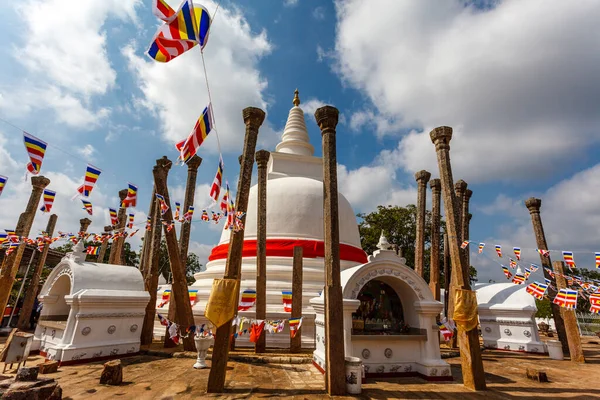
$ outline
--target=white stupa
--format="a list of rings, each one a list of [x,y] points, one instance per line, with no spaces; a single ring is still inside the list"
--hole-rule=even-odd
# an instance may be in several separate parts
[[[284,312],[281,291],[292,289],[293,246],[303,246],[303,318],[302,330],[303,346],[313,349],[315,333],[314,326],[315,312],[308,300],[320,295],[324,285],[324,248],[322,158],[314,156],[314,147],[310,144],[303,110],[299,107],[300,102],[297,89],[280,144],[271,154],[268,166],[267,199],[267,319],[289,319],[290,313]],[[193,309],[197,323],[205,323],[204,312],[214,279],[223,278],[230,236],[230,230],[224,230],[218,245],[213,249],[205,270],[195,275],[196,282],[189,288],[198,290],[198,300]],[[340,250],[342,271],[367,262],[367,255],[361,248],[357,221],[352,207],[343,195],[339,194]],[[257,188],[255,184],[250,191],[245,227],[245,236],[243,253],[241,290],[255,289],[256,269],[257,205]],[[267,335],[267,345],[289,347],[289,334]],[[255,309],[240,313],[241,317],[254,318]],[[248,341],[248,336],[241,336],[236,343],[242,346]],[[158,326],[156,332],[164,333],[164,327]]]

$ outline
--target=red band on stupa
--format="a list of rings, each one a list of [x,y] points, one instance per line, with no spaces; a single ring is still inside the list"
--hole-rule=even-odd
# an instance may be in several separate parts
[[[293,257],[293,248],[300,245],[303,249],[303,258],[324,258],[324,242],[315,240],[293,239],[267,239],[266,244],[266,253],[267,257]],[[340,260],[356,262],[362,264],[367,263],[367,254],[361,249],[350,245],[340,244]],[[214,247],[208,259],[210,261],[218,260],[227,258],[229,244],[225,243]],[[256,257],[257,247],[257,240],[245,240],[243,246],[242,257]]]

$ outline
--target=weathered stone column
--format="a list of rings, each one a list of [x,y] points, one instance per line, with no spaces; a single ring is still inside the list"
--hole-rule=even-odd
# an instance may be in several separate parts
[[[336,130],[339,112],[335,107],[325,106],[316,110],[315,117],[322,134],[324,205],[324,243],[325,293],[326,375],[326,388],[330,396],[346,394],[345,379],[345,354],[343,338],[343,300],[342,296],[339,245],[339,228],[336,149]]]
[[[444,268],[444,295],[444,313],[447,318],[450,319],[449,317],[454,311],[449,309],[449,303],[450,291],[452,275],[451,271],[449,255],[449,251],[448,236],[445,229],[443,236],[444,244],[443,260]]]
[[[575,310],[563,308],[561,306],[561,313],[563,318],[569,349],[571,362],[585,363],[585,359],[581,341],[581,337],[576,317]],[[563,276],[564,272],[564,262],[560,261],[555,261],[552,263],[553,269],[556,275],[556,285],[557,289],[567,288],[566,280]]]
[[[458,180],[454,186],[458,224],[457,227],[457,236],[458,243],[462,243],[464,241],[463,236],[464,221],[463,214],[464,197],[467,189],[467,183],[463,180]],[[448,315],[452,316],[454,312],[455,292],[457,285],[456,281],[452,280],[450,282],[450,293],[448,301],[448,307],[450,314]],[[463,274],[470,283],[469,277],[470,277],[466,254],[469,252],[469,248],[465,249],[460,249],[460,255],[463,260],[462,264]],[[451,342],[451,347],[456,347],[458,337],[454,336]],[[453,279],[456,278],[456,274],[451,274]],[[454,265],[452,265],[452,270],[454,270]]]
[[[46,243],[30,280],[29,289],[25,294],[23,304],[17,325],[17,329],[24,331],[28,329],[30,318],[38,291],[42,271],[46,260],[50,245],[50,243]],[[45,231],[49,238],[53,236],[53,235],[57,220],[57,215],[53,213],[50,217]]]
[[[470,222],[472,215],[469,211],[470,200],[474,191],[466,189],[463,197],[462,210],[462,220],[463,222],[461,230],[463,241],[468,241],[470,237]],[[467,269],[467,275],[470,271],[470,247],[467,247],[465,254]]]
[[[459,226],[458,224],[457,229],[458,239],[459,243],[462,243],[464,235],[463,236],[464,223],[463,212],[464,196],[468,186],[464,180],[459,180],[454,184],[455,196],[457,204],[456,206],[458,215]]]
[[[471,291],[469,279],[464,273],[464,265],[465,259],[461,255],[459,235],[460,224],[459,213],[459,203],[456,199],[453,189],[453,181],[449,150],[449,145],[452,135],[452,128],[444,126],[436,128],[430,132],[430,138],[435,145],[438,161],[445,211],[450,255],[453,275],[458,288]],[[485,390],[486,386],[477,327],[468,331],[458,329],[462,368],[462,374],[465,387],[475,390]],[[472,317],[477,318],[477,308]]]
[[[123,265],[123,261],[122,256],[125,238],[124,235],[123,237],[119,237],[113,240],[109,257],[109,264],[119,265]],[[120,206],[118,213],[118,225],[114,228],[117,233],[123,233],[126,225],[127,212],[126,208],[121,208]],[[128,191],[127,189],[122,189],[124,190],[119,191],[119,197],[121,203],[127,197]]]
[[[259,128],[264,121],[265,115],[263,110],[253,107],[243,109],[243,118],[246,128],[243,153],[241,161],[240,176],[238,183],[236,206],[236,210],[245,213],[247,209],[257,139]],[[229,343],[231,332],[231,322],[229,321],[217,329],[212,356],[212,364],[207,386],[207,393],[221,393],[224,387],[229,350]],[[241,270],[244,235],[244,229],[237,231],[232,231],[228,250],[228,255],[224,278],[241,280]],[[241,222],[245,224],[245,215]]]
[[[258,185],[257,206],[257,261],[256,284],[256,319],[262,320],[266,319],[266,290],[267,274],[266,251],[267,229],[267,166],[270,156],[270,152],[263,150],[258,150],[255,155],[258,172],[257,187]],[[256,343],[255,348],[255,353],[263,353],[266,349],[266,334],[263,332]]]
[[[431,176],[430,172],[422,170],[415,174],[415,178],[418,186],[416,215],[416,235],[415,258],[415,271],[419,276],[424,277],[424,273],[425,261],[424,257],[425,243],[425,227],[426,205],[427,184]]]
[[[535,236],[538,249],[544,250],[548,249],[540,213],[541,204],[542,200],[532,197],[525,201],[525,205],[528,209],[531,216],[533,227],[533,231]],[[561,307],[551,302],[551,308],[558,337],[562,345],[564,355],[570,355],[569,347],[570,348],[562,313],[561,311]],[[556,280],[546,270],[546,268],[552,270],[552,263],[549,254],[547,257],[540,255],[540,259],[543,269],[544,277],[552,282],[553,286],[556,287]],[[557,292],[549,288],[548,289],[548,295],[550,298],[554,298]]]
[[[40,199],[44,189],[51,183],[48,178],[41,176],[35,176],[31,178],[32,188],[31,194],[25,210],[20,216],[15,230],[15,234],[20,237],[28,237],[34,220]],[[3,313],[9,300],[12,287],[26,247],[26,242],[21,242],[17,249],[4,259],[4,267],[0,275],[0,313]]]
[[[154,323],[156,311],[156,304],[159,275],[159,266],[162,225],[160,208],[157,204],[158,200],[154,197],[152,201],[151,212],[151,230],[149,236],[149,251],[145,277],[145,287],[151,297],[146,307],[146,311],[141,336],[141,345],[151,345],[153,338]]]
[[[106,252],[108,245],[108,240],[103,240],[100,246],[99,253],[97,258],[97,262],[100,263],[104,263],[104,260]],[[113,227],[110,225],[104,227],[104,235],[110,235],[112,232]]]
[[[80,219],[80,228],[79,232],[82,233],[86,233],[89,226],[92,222],[89,218],[82,218],[84,219]]]
[[[176,310],[176,314],[170,320],[179,325],[184,329],[194,324],[194,319],[190,302],[186,277],[185,268],[181,263],[181,258],[175,230],[168,231],[166,226],[164,226],[164,232],[172,276],[172,284],[171,299],[175,299],[177,305]],[[153,173],[156,193],[163,196],[169,209],[163,214],[164,221],[173,221],[173,216],[167,182],[168,173],[173,163],[165,156],[156,161],[156,165],[153,169]],[[189,335],[188,337],[183,339],[183,346],[185,351],[195,351],[195,344],[193,335]]]
[[[145,229],[142,245],[139,268],[145,281],[148,271],[148,265],[150,264],[149,257],[150,259],[151,241],[151,230]],[[153,186],[151,201],[150,199],[148,216],[150,219],[152,221],[152,217],[157,203],[155,194],[157,193]],[[152,227],[152,222],[149,223]]]
[[[430,184],[432,192],[431,232],[430,267],[430,280],[429,285],[435,300],[439,301],[441,299],[440,286],[440,231],[441,209],[441,181],[438,179],[431,179]]]
[[[293,255],[292,287],[292,307],[291,318],[302,318],[303,278],[303,247],[295,245]],[[293,353],[300,353],[302,346],[302,337],[301,332],[297,332],[296,336],[290,339],[290,351]]]

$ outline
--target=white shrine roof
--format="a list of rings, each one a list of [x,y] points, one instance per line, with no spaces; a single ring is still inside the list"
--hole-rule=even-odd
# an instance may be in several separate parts
[[[480,284],[476,284],[475,289],[477,294],[478,308],[509,309],[513,310],[518,309],[529,310],[532,308],[537,310],[534,297],[526,292],[526,284],[518,285],[511,283],[484,283]]]

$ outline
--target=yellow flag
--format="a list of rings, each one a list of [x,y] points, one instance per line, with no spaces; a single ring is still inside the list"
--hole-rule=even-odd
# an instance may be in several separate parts
[[[205,311],[205,317],[218,328],[234,318],[236,307],[236,300],[239,289],[239,281],[235,279],[215,279],[213,282],[213,287]]]
[[[455,298],[455,305],[453,318],[458,328],[464,331],[469,331],[476,328],[478,323],[477,305],[476,292],[470,290],[456,289]]]

